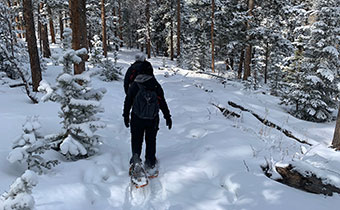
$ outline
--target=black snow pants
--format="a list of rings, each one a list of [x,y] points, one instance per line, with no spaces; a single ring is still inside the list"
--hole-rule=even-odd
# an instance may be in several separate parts
[[[157,133],[159,129],[159,115],[157,115],[155,119],[150,120],[142,119],[138,118],[135,114],[131,113],[131,137],[132,157],[136,154],[139,158],[140,157],[142,150],[144,135],[145,135],[146,150],[145,153],[145,162],[148,166],[153,167],[156,163],[156,139]],[[130,162],[131,163],[132,163],[132,159],[131,157]]]

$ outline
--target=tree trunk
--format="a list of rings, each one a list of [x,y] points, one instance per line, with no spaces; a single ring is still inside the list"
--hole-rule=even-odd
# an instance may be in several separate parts
[[[121,42],[120,47],[123,47],[123,36],[122,29],[123,31],[122,22],[121,7],[121,0],[118,0],[118,14],[119,30],[119,35]]]
[[[212,0],[212,8],[211,25],[211,45],[212,57],[212,61],[211,65],[212,69],[212,72],[215,72],[215,57],[214,53],[215,55],[214,48],[214,20],[215,6],[215,2],[216,1]]]
[[[337,115],[336,125],[333,138],[332,145],[336,150],[340,150],[340,107],[339,105],[338,117]]]
[[[147,46],[147,54],[148,58],[151,58],[151,40],[149,39],[151,39],[150,35],[151,37],[150,28],[150,0],[146,0],[146,9],[145,13],[146,13],[147,31],[146,38],[147,44],[146,42]]]
[[[269,44],[267,41],[266,46],[265,60],[264,79],[265,84],[267,84],[268,70],[268,66],[269,50]]]
[[[102,28],[102,40],[103,54],[106,58],[107,56],[107,40],[106,27],[106,23],[105,6],[105,0],[101,0],[101,12]]]
[[[38,21],[38,32],[39,48],[41,56],[43,53],[42,49],[43,50],[42,40],[41,36],[42,38],[42,29],[41,25],[42,26],[40,18],[40,8],[38,8],[38,19],[37,17]]]
[[[60,36],[60,40],[64,39],[63,38],[64,25],[63,20],[63,16],[62,11],[60,11],[59,16],[59,22]]]
[[[116,17],[115,19],[116,15],[116,6],[114,3],[113,10],[113,12],[114,22],[116,26]],[[117,27],[115,27],[114,34],[115,37],[117,37]]]
[[[180,43],[181,37],[181,6],[180,4],[181,0],[177,0],[177,57],[179,57],[181,51],[180,47],[181,49],[181,41]]]
[[[51,40],[54,45],[56,42],[55,36],[55,32],[53,20],[53,17],[51,9],[49,6],[47,6],[49,18],[49,24],[50,30]]]
[[[48,34],[47,22],[45,22],[46,18],[46,15],[43,14],[42,17],[45,20],[42,22],[41,29],[41,36],[43,47],[43,57],[49,58],[51,55],[50,49],[49,45]],[[44,5],[42,2],[40,5],[40,9],[42,10],[44,6]]]
[[[170,59],[173,60],[174,60],[174,50],[173,35],[173,18],[171,13],[170,17],[171,15],[170,20]],[[170,7],[170,11],[172,14],[173,8],[173,0],[171,0]]]
[[[253,45],[249,44],[246,49],[245,62],[244,71],[243,80],[247,80],[248,78],[251,74],[251,68],[252,50],[252,46]],[[254,7],[254,0],[248,0],[248,6],[249,10],[248,14],[249,16],[253,16],[252,11]],[[248,21],[247,26],[249,30],[250,26],[249,22]],[[250,38],[248,35],[248,40],[249,42]]]
[[[71,19],[72,39],[72,47],[74,50],[78,50],[84,48],[88,48],[87,34],[86,25],[86,0],[69,0],[70,14]],[[74,74],[80,74],[85,71],[85,61],[87,56],[86,55],[81,55],[82,60],[83,61],[78,64],[74,64]]]
[[[38,90],[39,84],[42,79],[41,72],[40,63],[37,46],[35,32],[33,13],[32,8],[32,4],[31,0],[23,0],[23,4],[24,16],[26,26],[26,30],[28,49],[30,59],[30,63],[32,79],[33,87],[33,91],[37,92]]]
[[[243,66],[244,60],[244,50],[242,49],[240,57],[239,65],[238,72],[238,79],[241,79],[242,77]]]

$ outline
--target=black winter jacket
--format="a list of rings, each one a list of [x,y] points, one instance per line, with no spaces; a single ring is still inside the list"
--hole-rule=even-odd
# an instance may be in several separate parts
[[[124,117],[128,117],[130,113],[131,108],[133,104],[134,99],[139,91],[139,87],[137,83],[144,86],[147,89],[156,91],[158,99],[159,107],[163,114],[165,119],[167,119],[171,117],[170,112],[169,110],[165,99],[163,90],[161,86],[157,81],[154,76],[142,74],[141,74],[136,77],[136,78],[128,90],[124,103],[124,108],[123,115]]]
[[[124,88],[125,94],[127,94],[129,87],[132,83],[138,74],[144,74],[153,75],[153,69],[151,63],[147,61],[137,61],[131,65],[128,69],[125,75],[124,80]]]

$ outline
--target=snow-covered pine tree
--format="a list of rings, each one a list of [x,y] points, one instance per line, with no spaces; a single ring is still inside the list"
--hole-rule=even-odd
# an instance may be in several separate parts
[[[44,101],[50,100],[61,104],[61,109],[59,115],[62,119],[62,131],[58,134],[51,135],[44,137],[55,143],[54,144],[68,159],[76,159],[91,156],[97,151],[96,147],[100,141],[100,137],[94,133],[100,128],[105,127],[105,123],[101,122],[99,117],[96,114],[103,111],[100,102],[106,91],[104,88],[96,89],[90,87],[91,76],[92,72],[86,71],[81,74],[75,75],[72,74],[72,64],[82,61],[78,54],[84,50],[76,51],[70,48],[71,44],[71,39],[72,30],[67,28],[64,32],[63,47],[64,45],[64,54],[60,62],[64,65],[63,71],[56,79],[57,84],[56,87],[51,88],[47,82],[42,81],[39,88],[40,91],[46,92],[46,95],[41,99]]]
[[[335,98],[338,92],[337,86],[339,78],[339,71],[340,65],[338,48],[340,29],[339,31],[340,25],[339,21],[340,17],[339,0],[332,0],[322,1],[320,0],[315,2],[314,8],[309,19],[309,37],[306,37],[307,42],[304,48],[303,58],[301,62],[301,70],[302,74],[299,86],[294,90],[296,94],[285,101],[287,103],[292,103],[299,104],[298,110],[292,111],[294,115],[302,119],[319,122],[323,122],[331,119],[331,113],[337,106]]]
[[[27,67],[29,64],[29,59],[27,51],[25,46],[25,43],[19,39],[16,39],[16,33],[19,31],[14,30],[15,26],[14,15],[14,10],[6,5],[0,1],[0,25],[1,23],[0,32],[0,71],[5,72],[8,77],[12,79],[16,79],[21,78],[23,84],[27,95],[34,103],[39,103],[35,96],[32,92],[32,88],[29,84],[30,80],[30,75]]]
[[[291,7],[290,0],[270,0],[266,1],[260,1],[256,3],[256,7],[253,11],[254,19],[252,22],[253,26],[249,32],[251,34],[255,51],[253,69],[254,80],[256,77],[256,83],[263,80],[267,83],[269,82],[272,91],[276,96],[280,85],[280,81],[283,76],[282,71],[284,65],[284,61],[286,57],[291,55],[293,51],[293,47],[289,39],[287,39],[287,33],[288,17],[291,15],[290,10]]]
[[[165,1],[156,1],[153,6],[151,16],[151,25],[150,23],[152,30],[152,43],[155,47],[156,53],[163,56],[167,54],[167,50],[166,39],[168,34],[166,28],[167,14],[169,10],[167,7],[167,2]]]
[[[215,55],[216,61],[222,61],[228,64],[228,68],[236,69],[236,64],[239,59],[240,51],[245,48],[246,36],[246,23],[248,19],[247,10],[248,10],[247,6],[244,1],[234,0],[220,0],[216,1],[215,12]]]
[[[95,35],[92,41],[93,49],[89,60],[92,65],[96,68],[100,69],[100,75],[102,80],[107,81],[114,81],[119,79],[119,75],[121,75],[121,67],[117,65],[117,59],[118,59],[117,55],[117,51],[115,50],[113,56],[114,54],[114,62],[108,58],[105,58],[103,55],[102,42],[99,36]]]
[[[44,172],[44,169],[50,169],[58,164],[60,162],[57,160],[45,160],[41,155],[45,153],[47,150],[51,149],[51,144],[45,140],[39,133],[41,126],[38,120],[38,117],[27,117],[27,119],[23,126],[23,134],[16,140],[14,142],[12,149],[13,149],[10,153],[7,159],[12,163],[17,162],[21,163],[26,162],[27,164],[27,168],[41,174]]]
[[[209,23],[211,16],[211,6],[209,1],[199,1],[195,0],[189,2],[184,6],[183,19],[183,25],[186,25],[186,28],[182,32],[183,37],[186,37],[183,40],[181,52],[180,59],[181,66],[196,70],[200,70],[204,71],[211,67],[210,48],[210,34],[210,23]]]
[[[34,199],[32,195],[32,190],[38,183],[38,178],[36,174],[32,171],[30,170],[26,170],[24,174],[20,177],[16,179],[14,183],[10,186],[10,188],[9,192],[4,193],[1,197],[2,202],[0,202],[0,208],[4,210],[33,210],[34,208],[35,203]]]
[[[4,2],[0,2],[0,25],[1,23],[0,32],[0,44],[1,48],[0,49],[0,72],[5,72],[8,77],[12,79],[16,79],[20,78],[18,73],[15,69],[12,64],[7,57],[10,56],[14,55],[13,56],[17,54],[16,50],[16,46],[21,45],[19,46],[23,47],[21,42],[18,43],[16,39],[15,23],[14,18],[14,13],[13,9],[8,7]],[[26,57],[28,56],[27,54]],[[18,56],[21,57],[23,56]]]
[[[103,52],[102,43],[100,36],[96,35],[95,35],[91,41],[92,45],[92,52],[90,54],[89,62],[94,65],[98,65],[98,64],[102,63],[103,58],[104,58]]]

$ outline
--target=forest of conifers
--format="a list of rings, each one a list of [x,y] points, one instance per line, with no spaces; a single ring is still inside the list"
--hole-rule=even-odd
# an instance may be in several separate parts
[[[72,28],[72,49],[77,50],[85,48],[89,54],[95,52],[99,45],[105,58],[109,52],[117,52],[121,47],[138,48],[146,53],[149,58],[153,56],[165,56],[177,61],[177,66],[195,71],[210,72],[218,74],[232,73],[235,79],[242,80],[250,88],[268,87],[273,94],[281,97],[281,103],[290,106],[289,113],[304,120],[319,122],[334,120],[338,104],[339,82],[340,0],[269,0],[263,1],[245,0],[114,0],[1,0],[0,5],[0,53],[0,71],[13,79],[21,78],[27,94],[33,101],[37,102],[32,93],[38,90],[44,59],[52,56],[50,44],[62,43],[64,30]],[[74,65],[74,74],[82,73],[85,69],[85,62],[89,58],[88,54],[80,54],[82,61]],[[333,146],[340,147],[340,135],[335,132]],[[337,129],[340,133],[340,120],[338,116]],[[30,69],[24,66],[29,63]]]

